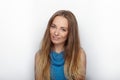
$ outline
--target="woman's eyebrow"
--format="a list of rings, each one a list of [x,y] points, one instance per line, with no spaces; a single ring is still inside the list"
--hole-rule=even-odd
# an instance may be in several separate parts
[[[51,25],[57,26],[53,23]]]
[[[63,27],[63,25],[61,28],[67,29],[67,27]]]
[[[67,27],[63,26],[59,27],[62,28],[67,29]],[[51,25],[55,26],[57,25],[53,23]]]

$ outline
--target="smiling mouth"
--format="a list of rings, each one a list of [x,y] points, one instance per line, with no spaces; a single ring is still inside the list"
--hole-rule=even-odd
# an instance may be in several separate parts
[[[59,38],[54,36],[53,37],[54,40],[59,40]]]

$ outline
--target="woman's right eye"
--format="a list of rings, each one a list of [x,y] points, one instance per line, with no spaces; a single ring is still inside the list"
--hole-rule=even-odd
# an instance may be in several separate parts
[[[53,28],[55,28],[55,26],[53,25],[50,26]]]

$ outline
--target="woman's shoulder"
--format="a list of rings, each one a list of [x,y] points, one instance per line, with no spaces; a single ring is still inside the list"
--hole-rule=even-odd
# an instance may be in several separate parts
[[[80,53],[79,51],[80,57],[80,59],[84,66],[85,68],[86,66],[86,54],[83,48],[80,48]]]
[[[35,54],[35,61],[38,61],[40,58],[40,54],[38,50]]]
[[[82,57],[86,57],[86,54],[83,48],[80,48],[80,52],[79,52],[81,56]]]

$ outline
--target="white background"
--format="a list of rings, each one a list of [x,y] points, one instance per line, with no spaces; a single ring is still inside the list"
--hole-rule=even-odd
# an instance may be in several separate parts
[[[0,80],[34,80],[34,56],[40,45],[40,42],[42,38],[46,28],[47,23],[52,14],[58,10],[62,9],[66,9],[72,11],[75,15],[78,21],[81,44],[84,49],[86,53],[87,59],[87,80],[120,80],[120,35],[119,37],[120,31],[120,4],[119,0],[68,0],[42,0],[1,0],[0,3]]]

